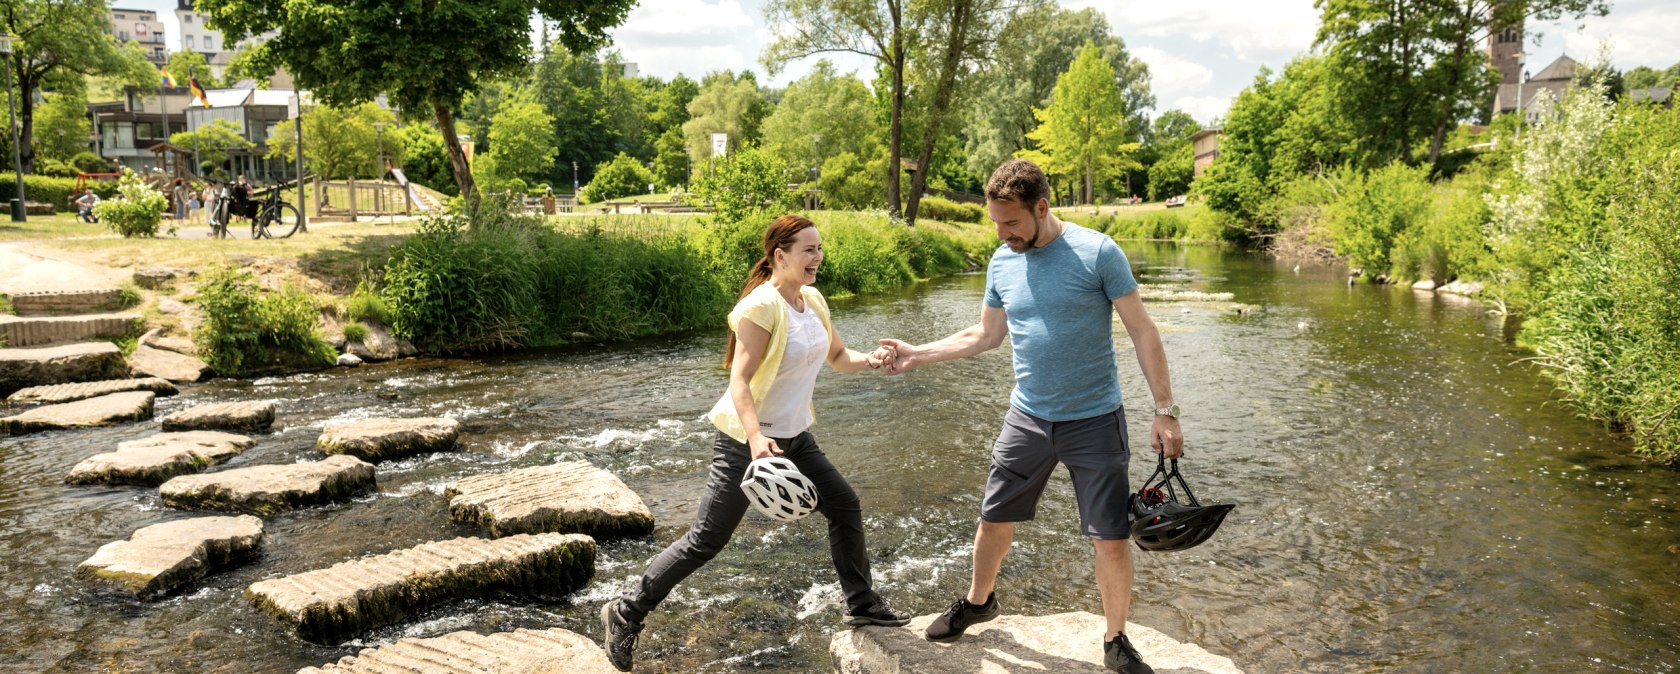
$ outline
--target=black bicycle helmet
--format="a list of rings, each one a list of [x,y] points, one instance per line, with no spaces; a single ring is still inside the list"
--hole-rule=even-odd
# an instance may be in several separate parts
[[[1235,504],[1200,505],[1179,472],[1176,458],[1172,462],[1171,471],[1167,470],[1165,459],[1161,456],[1156,470],[1138,491],[1130,496],[1129,502],[1131,519],[1130,534],[1140,549],[1147,551],[1176,551],[1189,549],[1208,540],[1222,523]],[[1183,490],[1189,504],[1181,503],[1172,483],[1174,479]]]

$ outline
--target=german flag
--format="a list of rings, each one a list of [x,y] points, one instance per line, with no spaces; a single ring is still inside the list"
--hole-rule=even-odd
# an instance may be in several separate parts
[[[205,108],[210,106],[204,90],[196,80],[196,77],[189,76],[189,86],[191,95],[199,100]]]

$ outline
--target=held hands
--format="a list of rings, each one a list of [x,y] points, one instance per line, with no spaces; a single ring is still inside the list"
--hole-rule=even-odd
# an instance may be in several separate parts
[[[751,454],[751,459],[755,460],[779,456],[783,454],[774,440],[761,434],[755,434],[748,437],[748,444]]]
[[[1175,459],[1181,457],[1183,453],[1183,436],[1178,419],[1164,415],[1156,415],[1151,430],[1151,447],[1168,459]]]
[[[895,355],[894,351],[888,347],[882,346],[869,353],[866,358],[867,366],[872,369],[880,369],[884,367],[890,367]]]
[[[884,365],[888,374],[899,374],[910,371],[919,365],[917,347],[900,340],[887,338],[879,340],[881,346],[872,354],[872,358],[877,354],[886,354]]]

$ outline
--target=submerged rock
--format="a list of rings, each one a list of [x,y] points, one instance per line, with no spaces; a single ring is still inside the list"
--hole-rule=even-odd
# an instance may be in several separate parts
[[[615,673],[603,650],[591,639],[562,628],[535,630],[523,629],[486,635],[470,631],[455,632],[432,638],[407,638],[375,648],[369,648],[330,664],[299,670],[298,674],[412,674],[419,671],[428,674],[602,674]]]
[[[233,565],[258,555],[262,541],[263,527],[261,520],[250,516],[212,516],[179,520],[148,526],[135,531],[129,539],[106,544],[77,568],[77,575],[84,579],[111,583],[144,599],[156,599],[215,570]]]
[[[95,455],[77,464],[64,480],[70,484],[95,484],[156,486],[176,476],[200,472],[213,465],[224,462],[256,444],[254,440],[245,436],[213,431],[190,431],[175,433],[163,433],[119,444],[116,451]]]
[[[197,475],[184,475],[170,479],[158,488],[164,504],[177,508],[233,511],[261,515],[345,500],[357,494],[375,487],[375,471],[372,465],[350,456],[334,456],[318,462],[255,466]]]
[[[903,627],[862,627],[837,633],[831,640],[830,651],[834,670],[843,674],[934,674],[983,672],[1010,673],[1015,672],[1100,673],[1109,671],[1104,667],[1102,639],[1107,627],[1104,617],[1083,611],[1038,617],[1006,615],[970,628],[959,641],[942,644],[925,641],[922,634],[936,616],[922,615]],[[1229,658],[1214,655],[1194,644],[1181,643],[1153,629],[1128,622],[1125,632],[1144,660],[1156,671],[1178,674],[1242,674]]]
[[[654,517],[641,498],[614,475],[584,462],[568,462],[466,478],[446,487],[445,496],[450,498],[450,514],[455,521],[486,526],[494,536],[538,532],[583,533],[599,539],[652,534]]]
[[[178,393],[177,387],[167,380],[154,377],[121,379],[30,387],[14,392],[7,400],[12,403],[41,403],[52,404],[76,401],[120,392],[141,391],[150,391],[160,396],[172,396]]]
[[[495,539],[461,538],[433,542],[377,556],[338,563],[329,568],[253,583],[245,595],[259,608],[289,625],[301,638],[317,643],[337,643],[365,630],[402,621],[431,606],[459,599],[507,594],[558,598],[582,588],[593,575],[596,547],[594,540],[584,535],[536,534]]]
[[[11,417],[0,418],[0,431],[18,435],[41,431],[86,428],[112,425],[123,422],[147,420],[153,418],[155,394],[149,391],[132,391],[113,394],[67,403],[39,407]]]
[[[317,440],[317,447],[329,454],[346,454],[370,461],[378,461],[455,448],[458,439],[460,424],[457,420],[444,418],[371,418],[328,422]]]
[[[275,417],[275,403],[271,401],[241,401],[201,405],[167,415],[161,420],[164,431],[210,430],[237,430],[255,432],[266,432],[271,428]]]

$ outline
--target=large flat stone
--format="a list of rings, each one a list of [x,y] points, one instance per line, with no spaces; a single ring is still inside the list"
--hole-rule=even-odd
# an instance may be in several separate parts
[[[210,369],[206,363],[194,356],[141,344],[137,346],[129,358],[130,367],[137,373],[168,380],[174,382],[184,382],[188,383],[201,381],[208,376]]]
[[[211,466],[224,462],[256,444],[254,440],[245,436],[213,431],[190,431],[175,433],[162,433],[137,440],[121,442],[116,451],[95,455],[77,464],[64,479],[70,484],[96,484],[156,486],[176,476],[201,472]]]
[[[369,418],[327,422],[317,440],[317,447],[329,454],[347,454],[369,461],[379,461],[424,453],[453,449],[457,443],[460,425],[457,420],[444,418]]]
[[[169,414],[162,419],[162,428],[166,431],[209,430],[235,430],[255,432],[265,432],[271,428],[275,415],[275,403],[271,401],[241,401],[201,405]]]
[[[591,639],[562,628],[536,630],[523,629],[486,635],[464,630],[432,638],[407,638],[375,648],[368,648],[331,664],[299,670],[298,674],[477,674],[617,674],[602,649]]]
[[[0,394],[27,387],[75,382],[107,380],[128,377],[129,370],[120,350],[114,343],[100,341],[41,348],[0,348]]]
[[[172,478],[158,488],[164,504],[177,508],[221,510],[263,515],[344,500],[375,487],[375,471],[372,465],[350,456],[334,456],[318,462],[254,466],[198,475],[185,475]]]
[[[896,674],[1043,673],[1106,673],[1101,641],[1107,626],[1104,618],[1084,611],[1037,617],[1006,615],[970,628],[959,641],[944,644],[929,642],[922,635],[936,615],[920,616],[904,627],[862,627],[837,633],[831,640],[830,653],[835,671],[844,674]],[[1214,655],[1194,644],[1182,643],[1148,627],[1127,622],[1126,633],[1143,658],[1157,672],[1177,674],[1242,674],[1229,658]]]
[[[256,606],[288,624],[301,638],[318,643],[337,643],[367,629],[399,622],[431,606],[459,599],[507,594],[559,597],[583,587],[593,575],[596,548],[594,540],[584,535],[534,534],[490,540],[462,538],[433,542],[381,555],[339,563],[328,568],[254,583],[245,594]]]
[[[104,545],[91,557],[78,566],[77,575],[85,579],[108,582],[146,599],[153,599],[166,594],[215,570],[237,564],[259,554],[263,533],[262,521],[252,516],[212,516],[179,520],[148,526],[135,531],[129,539]]]
[[[136,313],[113,313],[66,316],[27,316],[23,317],[0,314],[0,342],[11,347],[25,347],[90,340],[102,337],[119,337],[131,334],[136,322],[142,317]]]
[[[12,403],[35,403],[54,404],[86,399],[115,393],[133,391],[150,391],[160,396],[172,396],[178,394],[178,388],[168,380],[152,377],[143,378],[121,379],[29,387],[12,393],[7,400]]]
[[[612,474],[583,462],[566,462],[496,474],[474,476],[456,482],[446,487],[445,496],[450,498],[450,514],[455,521],[486,526],[494,536],[538,532],[583,533],[599,539],[652,534],[654,517],[638,495]]]
[[[176,336],[166,336],[161,328],[153,328],[141,336],[138,344],[162,350],[193,356],[197,356],[197,346],[188,338]]]
[[[118,393],[67,403],[38,407],[17,415],[0,419],[0,431],[18,435],[41,431],[98,427],[131,421],[147,420],[153,418],[155,394],[149,391]]]

